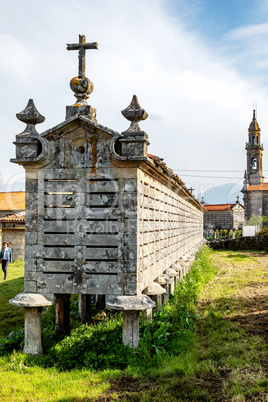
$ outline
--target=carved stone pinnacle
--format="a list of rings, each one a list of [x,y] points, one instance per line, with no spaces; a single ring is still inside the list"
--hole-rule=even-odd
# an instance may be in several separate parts
[[[24,109],[19,113],[16,114],[16,117],[21,121],[27,125],[25,129],[21,134],[37,134],[37,132],[34,125],[44,122],[45,118],[45,117],[40,114],[36,108],[33,99],[29,99],[28,103],[25,109]]]
[[[138,99],[136,95],[133,95],[132,101],[131,102],[129,106],[125,109],[121,111],[122,115],[128,120],[132,122],[129,128],[126,132],[139,132],[141,131],[138,123],[139,121],[147,119],[148,115],[146,111],[139,105]]]

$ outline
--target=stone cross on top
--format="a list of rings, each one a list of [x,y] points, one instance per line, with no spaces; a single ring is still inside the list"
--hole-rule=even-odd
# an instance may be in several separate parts
[[[80,78],[84,78],[85,76],[85,51],[88,49],[98,49],[98,42],[86,43],[86,39],[85,35],[79,35],[79,43],[71,44],[67,44],[67,50],[78,50],[78,57],[79,61],[78,76]]]

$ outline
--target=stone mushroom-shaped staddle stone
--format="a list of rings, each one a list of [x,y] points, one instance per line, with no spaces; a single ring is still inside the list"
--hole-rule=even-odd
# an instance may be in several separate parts
[[[175,281],[178,276],[178,273],[174,270],[176,269],[171,268],[168,268],[165,272],[165,274],[169,276],[171,279],[171,284],[169,285],[170,287],[170,292],[173,296],[174,295],[175,285]]]
[[[52,305],[52,302],[47,300],[44,296],[40,294],[28,293],[20,293],[8,302],[13,305],[24,307],[25,326],[24,329],[24,347],[23,352],[35,356],[42,353],[41,330],[41,313],[43,307]]]
[[[123,311],[123,343],[131,348],[137,348],[139,345],[139,312],[142,310],[152,309],[156,304],[146,295],[134,296],[114,296],[110,295],[106,297],[106,307],[112,309],[119,310]]]
[[[162,295],[166,293],[166,291],[159,283],[155,282],[153,282],[145,289],[144,293],[152,298],[152,300],[156,303],[157,307],[157,311],[159,311],[161,309],[162,303]]]
[[[121,111],[122,115],[128,120],[131,121],[131,125],[126,131],[122,132],[124,138],[119,140],[122,146],[122,156],[141,157],[147,157],[147,151],[149,143],[148,140],[148,136],[145,132],[141,130],[139,125],[139,121],[147,119],[148,115],[146,111],[140,106],[136,95],[133,95],[132,101],[129,106],[125,109]]]
[[[184,270],[182,266],[179,262],[176,262],[176,264],[174,264],[173,268],[174,268],[178,275],[178,278],[181,279],[182,279]]]
[[[164,274],[162,274],[159,278],[159,283],[166,291],[167,292],[162,295],[163,297],[163,301],[166,303],[168,303],[169,299],[169,286],[172,282],[172,281],[168,275]]]

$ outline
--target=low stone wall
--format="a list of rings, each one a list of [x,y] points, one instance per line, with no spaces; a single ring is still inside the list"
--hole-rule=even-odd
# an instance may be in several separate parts
[[[253,236],[251,237],[245,237],[237,239],[230,239],[222,241],[213,241],[209,242],[210,247],[214,249],[238,250],[250,250],[267,251],[268,253],[268,237],[266,236]]]

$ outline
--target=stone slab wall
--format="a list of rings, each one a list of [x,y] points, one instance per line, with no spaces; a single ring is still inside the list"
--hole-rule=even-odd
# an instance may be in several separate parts
[[[26,225],[25,292],[40,293],[53,301],[56,294],[140,295],[147,286],[198,243],[202,240],[203,230],[203,208],[187,189],[172,173],[146,156],[121,156],[114,151],[115,141],[122,136],[82,118],[73,118],[38,137],[41,144],[43,159],[22,160],[26,171]],[[27,153],[24,143],[18,142],[20,148],[19,156]],[[129,135],[128,145],[137,137]]]
[[[179,187],[174,186],[171,182],[163,182],[157,174],[151,175],[139,169],[138,192],[138,260],[139,288],[141,292],[151,283],[169,268],[178,261],[178,259],[191,250],[197,244],[202,240],[203,234],[203,211],[191,202],[190,197],[180,191]]]

